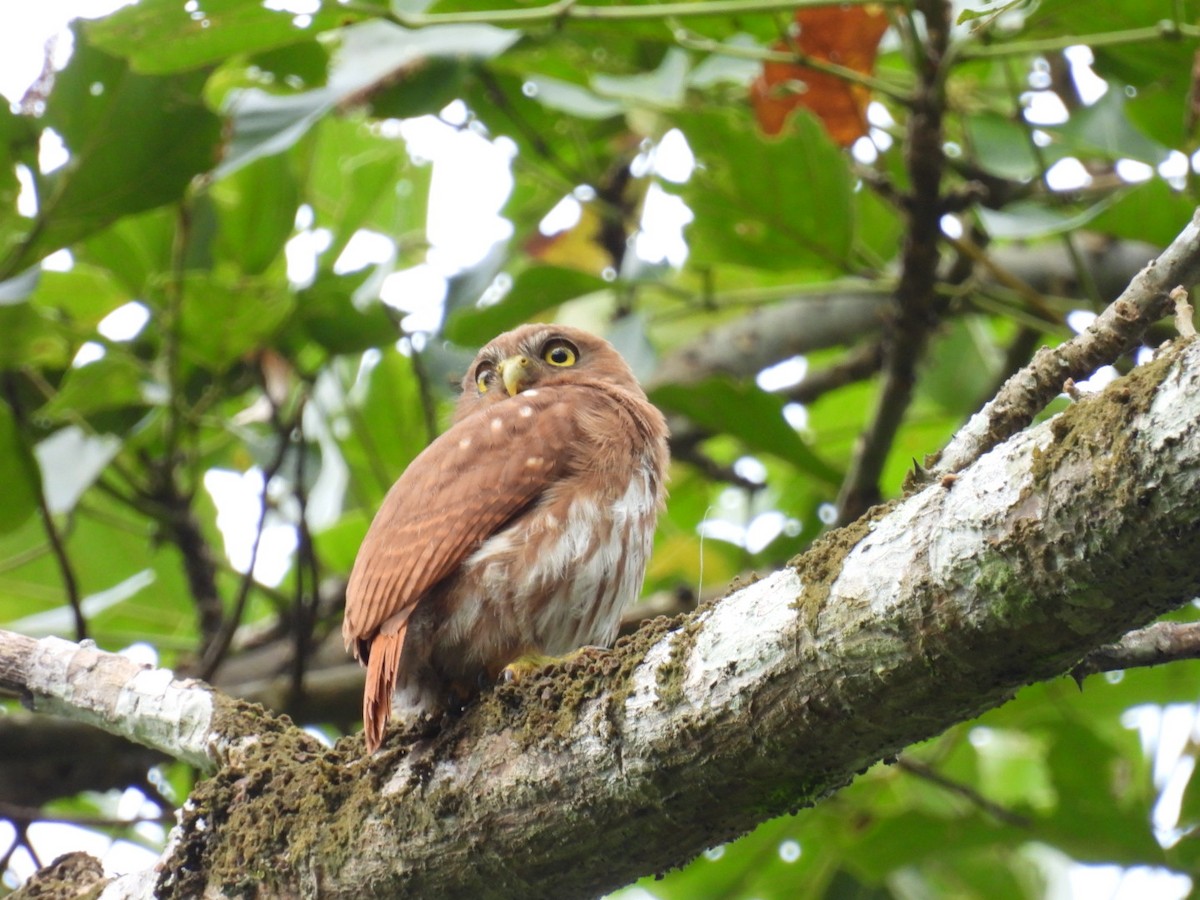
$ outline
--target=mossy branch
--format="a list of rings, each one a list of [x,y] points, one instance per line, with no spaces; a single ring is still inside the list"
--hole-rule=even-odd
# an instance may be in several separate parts
[[[461,716],[390,737],[379,755],[365,758],[357,737],[325,750],[293,729],[278,726],[242,743],[194,793],[156,875],[134,874],[109,886],[117,896],[239,896],[248,889],[273,895],[328,897],[593,895],[674,865],[779,813],[819,802],[865,768],[1007,700],[1023,685],[1067,673],[1084,655],[1200,594],[1200,341],[1186,339],[1058,416],[1011,438],[962,471],[825,538],[789,566],[679,620],[655,620],[607,654],[584,658],[486,694]]]

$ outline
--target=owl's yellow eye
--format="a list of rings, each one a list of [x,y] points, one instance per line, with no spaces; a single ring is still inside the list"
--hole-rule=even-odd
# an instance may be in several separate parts
[[[478,394],[485,394],[489,391],[490,382],[494,374],[494,369],[492,365],[488,364],[482,364],[477,368],[475,380]]]
[[[542,355],[544,360],[552,366],[559,367],[569,367],[575,365],[578,357],[577,352],[573,345],[563,339],[556,339],[548,343],[543,349]]]

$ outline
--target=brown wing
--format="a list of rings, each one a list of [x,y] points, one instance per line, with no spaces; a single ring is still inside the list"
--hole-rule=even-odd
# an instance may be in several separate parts
[[[568,449],[577,436],[577,426],[565,403],[553,397],[561,391],[538,391],[533,398],[523,394],[486,408],[455,424],[418,456],[389,491],[360,548],[349,580],[343,630],[344,642],[362,659],[366,643],[386,620],[412,610],[419,599],[513,517],[530,504],[559,476],[569,455]]]

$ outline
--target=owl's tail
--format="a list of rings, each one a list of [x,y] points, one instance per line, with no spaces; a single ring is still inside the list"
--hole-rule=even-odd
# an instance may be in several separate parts
[[[371,643],[364,694],[363,709],[364,735],[367,753],[374,753],[381,745],[391,710],[393,693],[396,685],[398,669],[407,631],[407,617],[392,631],[380,630]]]

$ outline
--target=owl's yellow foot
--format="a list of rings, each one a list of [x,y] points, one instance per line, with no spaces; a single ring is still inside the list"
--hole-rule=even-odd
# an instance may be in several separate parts
[[[568,663],[583,657],[607,653],[608,649],[603,647],[586,645],[561,656],[554,656],[533,653],[522,655],[505,666],[501,672],[498,680],[504,683],[518,683],[533,673],[547,666]]]

